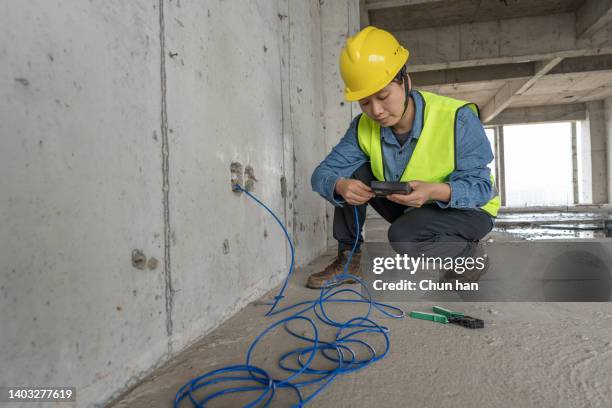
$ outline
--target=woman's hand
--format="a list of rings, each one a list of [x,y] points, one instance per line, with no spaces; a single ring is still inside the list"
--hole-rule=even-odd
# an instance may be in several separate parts
[[[449,185],[445,183],[431,183],[420,181],[410,181],[409,184],[412,190],[409,194],[393,194],[386,196],[389,200],[405,206],[416,207],[420,207],[431,200],[437,200],[447,202],[450,200],[451,191]]]
[[[347,203],[354,205],[360,205],[365,203],[375,196],[370,187],[358,180],[341,178],[336,182],[335,191],[342,196]]]

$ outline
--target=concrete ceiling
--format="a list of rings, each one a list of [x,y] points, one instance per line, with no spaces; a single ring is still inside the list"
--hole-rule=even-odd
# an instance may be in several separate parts
[[[542,107],[541,112],[560,111],[546,108],[562,104],[577,104],[612,96],[612,0],[361,0],[361,26],[372,25],[392,31],[411,52],[409,70],[416,87],[477,103],[481,107],[484,122],[492,121],[503,111],[510,108]]]
[[[408,30],[431,27],[506,19],[567,12],[575,12],[586,0],[480,0],[430,1],[410,1],[366,0],[369,14],[370,24],[391,31]]]
[[[603,71],[579,72],[560,74],[549,74],[542,77],[530,88],[512,102],[508,107],[523,107],[572,103],[603,99],[608,96],[612,95],[612,70]],[[499,79],[483,81],[457,82],[439,85],[420,85],[417,78],[414,83],[417,88],[461,99],[472,101],[482,107],[487,103],[506,82],[506,79]],[[528,79],[528,76],[519,76],[515,79]],[[418,78],[418,74],[412,74]]]

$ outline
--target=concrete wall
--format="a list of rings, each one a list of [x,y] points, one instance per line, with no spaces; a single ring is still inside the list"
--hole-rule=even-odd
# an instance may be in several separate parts
[[[299,0],[289,2],[288,14],[301,13],[289,20],[289,76],[287,80],[289,101],[288,128],[287,134],[291,135],[292,151],[285,157],[290,160],[289,165],[294,186],[288,186],[288,191],[291,196],[293,220],[292,228],[293,236],[298,248],[297,256],[301,262],[308,261],[321,254],[322,249],[326,249],[325,203],[311,188],[310,180],[313,169],[317,166],[325,153],[325,142],[323,135],[322,115],[324,111],[322,73],[322,54],[327,52],[322,46],[321,6],[319,1],[304,2]]]
[[[343,94],[343,84],[339,70],[339,56],[347,38],[359,32],[359,0],[348,0],[346,1],[324,1],[321,6],[322,46],[323,51],[322,64],[323,97],[325,109],[322,116],[326,154],[332,149],[346,132],[353,117],[361,112],[358,104],[345,102]],[[328,237],[328,244],[333,245],[338,244],[332,237],[333,207],[330,203],[326,205],[326,214]]]
[[[229,167],[234,160],[253,167],[257,181],[254,192],[284,220],[296,238],[299,264],[304,264],[326,249],[325,204],[309,187],[310,173],[330,146],[329,130],[347,126],[351,111],[338,120],[323,114],[327,105],[339,106],[338,90],[327,73],[330,64],[326,57],[348,31],[346,18],[356,1],[323,3],[313,0],[179,2],[170,0],[113,1],[101,3],[38,0],[4,5],[0,14],[0,134],[4,143],[0,155],[0,226],[0,260],[0,385],[76,385],[80,407],[102,406],[154,368],[279,282],[288,269],[289,253],[282,234],[271,218],[248,197],[230,192]],[[159,262],[141,270],[132,266],[131,253],[136,249]],[[333,41],[325,35],[334,27],[338,32]],[[280,180],[286,178],[287,192],[283,197]]]

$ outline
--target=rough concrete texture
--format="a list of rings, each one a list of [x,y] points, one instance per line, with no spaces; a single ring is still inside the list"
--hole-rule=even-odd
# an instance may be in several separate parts
[[[612,157],[612,95],[604,100],[604,114],[605,124],[606,146],[606,158],[608,158],[607,166],[608,196],[608,203],[612,201],[612,163],[609,162]]]
[[[160,128],[159,31],[157,1],[99,3],[34,1],[25,3],[3,5],[0,14],[0,113],[0,132],[3,142],[0,164],[0,226],[0,258],[3,264],[0,273],[0,385],[74,385],[83,406],[104,402],[116,390],[137,379],[166,354],[168,344],[165,332],[164,269],[142,270],[132,267],[131,253],[138,248],[148,257],[164,258]]]
[[[493,20],[525,17],[577,11],[585,0],[539,0],[535,2],[528,0],[512,0],[512,3],[496,2],[484,2],[468,0],[415,0],[399,1],[377,0],[364,0],[365,5],[369,12],[370,22],[375,25],[379,24],[393,30],[399,30],[410,26],[414,29],[472,22],[484,22]],[[604,3],[600,0],[595,0],[596,2]]]
[[[576,145],[578,186],[578,201],[581,203],[593,203],[592,163],[590,152],[591,152],[591,145],[589,123],[586,119],[577,123],[576,132],[577,130],[576,137],[577,141]]]
[[[289,253],[282,236],[271,232],[277,226],[253,201],[230,190],[230,162],[252,167],[256,180],[254,190],[289,226],[298,244],[298,264],[306,263],[325,249],[325,204],[309,191],[308,174],[325,153],[320,114],[324,110],[321,59],[320,5],[318,1],[217,1],[141,0],[90,4],[77,1],[35,1],[2,5],[0,15],[0,133],[3,137],[0,212],[2,269],[0,273],[0,385],[71,385],[77,388],[79,407],[103,406],[164,361],[278,283],[288,267]],[[132,259],[132,252],[139,249],[147,260],[141,259]],[[286,195],[282,195],[281,178],[286,178]]]
[[[590,154],[592,203],[595,204],[600,204],[608,202],[608,194],[607,190],[608,184],[606,135],[606,131],[603,101],[591,101],[586,103],[586,119],[583,123],[582,128],[582,137],[588,137],[590,145]]]
[[[292,237],[298,249],[296,256],[303,262],[320,255],[326,247],[324,243],[327,231],[325,227],[325,204],[318,195],[312,192],[310,180],[312,171],[322,159],[326,151],[322,114],[325,109],[323,103],[323,94],[326,87],[322,80],[322,54],[328,52],[328,48],[322,49],[321,2],[317,1],[305,2],[294,1],[289,2],[288,15],[295,17],[289,20],[288,40],[289,44],[289,77],[288,81],[290,114],[287,134],[292,136],[292,148],[290,153],[286,154],[287,166],[292,173],[293,185],[287,189],[292,193],[291,200],[293,208],[289,208],[292,219]],[[343,118],[339,117],[334,119],[339,123],[344,122]],[[295,18],[297,12],[301,18]],[[346,8],[346,1],[341,2]]]
[[[505,110],[488,123],[488,125],[509,125],[516,124],[537,123],[567,121],[578,121],[585,120],[586,110],[584,103],[578,103],[576,104],[569,104],[546,106],[542,106],[523,108],[510,108]]]
[[[435,27],[396,31],[399,41],[410,46],[412,65],[412,72],[481,65],[500,64],[549,59],[556,57],[570,57],[606,54],[612,50],[612,37],[610,33],[612,27],[608,26],[602,29],[587,39],[577,39],[574,26],[575,18],[574,13],[563,13],[445,26],[443,31]]]
[[[612,384],[609,380],[609,369],[612,364],[612,315],[606,303],[447,303],[447,307],[486,320],[484,330],[469,330],[457,326],[437,324],[408,318],[397,320],[376,316],[377,321],[391,328],[391,350],[386,358],[361,371],[340,377],[308,406],[315,407],[502,407],[609,407],[612,402]],[[154,373],[117,403],[114,408],[152,408],[169,406],[176,392],[185,382],[208,371],[232,364],[243,363],[248,346],[261,330],[276,320],[264,317],[267,307],[254,302],[213,332]],[[280,330],[270,334],[257,348],[255,362],[281,377],[281,372],[275,369],[279,355],[299,345]],[[302,286],[308,274],[323,267],[334,256],[331,251],[299,271],[290,284],[285,301],[289,304],[317,296],[318,292]],[[338,320],[347,319],[363,311],[357,308],[332,306],[330,313]],[[385,221],[369,220],[368,235],[374,239],[386,233]],[[424,303],[397,304],[407,312],[411,310],[429,310],[433,304]],[[246,400],[234,396],[218,401],[220,406],[238,406]],[[276,406],[289,406],[294,401],[289,393],[281,393]],[[265,299],[274,295],[274,290]]]
[[[348,37],[353,35],[359,31],[359,0],[350,0],[346,2],[338,1],[323,1],[321,5],[321,42],[324,52],[322,56],[322,73],[324,105],[325,109],[322,113],[322,121],[324,129],[325,152],[329,152],[345,133],[352,118],[361,111],[354,103],[349,103],[344,100],[343,88],[338,66],[339,59],[341,50]],[[328,244],[333,242],[331,223],[334,209],[331,205],[327,205],[326,220]]]

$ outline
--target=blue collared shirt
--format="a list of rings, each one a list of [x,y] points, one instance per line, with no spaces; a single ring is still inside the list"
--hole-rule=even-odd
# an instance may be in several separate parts
[[[469,107],[463,107],[457,112],[456,131],[456,168],[451,174],[446,182],[451,186],[451,196],[449,202],[436,201],[441,208],[450,208],[470,209],[477,208],[487,203],[495,194],[490,178],[490,170],[487,166],[493,159],[492,150],[482,124],[476,114]],[[349,178],[361,166],[370,160],[359,147],[357,139],[357,130],[359,115],[351,123],[345,135],[313,172],[311,179],[312,188],[335,206],[342,206],[345,202],[340,195],[334,193],[335,185],[339,178]],[[415,104],[415,116],[412,128],[405,143],[401,146],[390,128],[381,127],[381,137],[385,168],[385,180],[398,182],[413,152],[423,127],[422,118],[423,103],[422,96],[413,90],[410,94]]]

